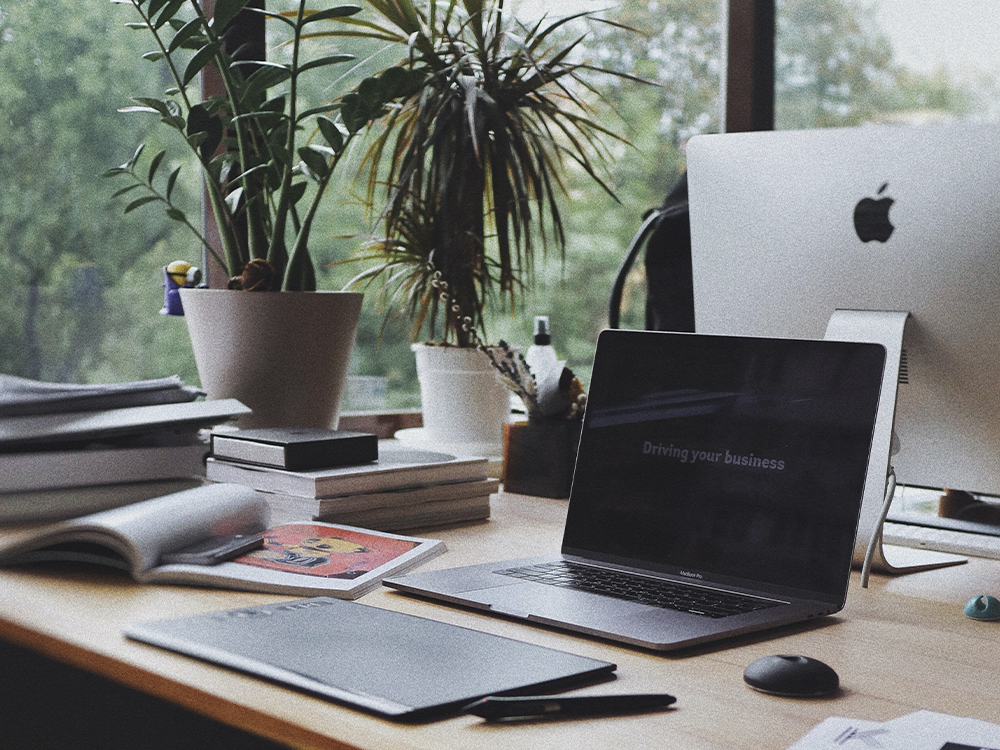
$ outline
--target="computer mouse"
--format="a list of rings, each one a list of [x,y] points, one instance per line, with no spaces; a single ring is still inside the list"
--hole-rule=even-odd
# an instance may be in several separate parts
[[[752,688],[768,694],[787,697],[815,697],[833,694],[839,689],[839,677],[833,669],[823,662],[809,657],[793,655],[772,655],[754,661],[744,670],[744,681]]]

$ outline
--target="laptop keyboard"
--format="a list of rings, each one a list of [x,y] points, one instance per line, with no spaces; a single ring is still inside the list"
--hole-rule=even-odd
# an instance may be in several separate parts
[[[740,595],[602,568],[563,561],[494,571],[495,573],[540,583],[581,590],[650,605],[713,618],[720,618],[777,606],[778,602]]]

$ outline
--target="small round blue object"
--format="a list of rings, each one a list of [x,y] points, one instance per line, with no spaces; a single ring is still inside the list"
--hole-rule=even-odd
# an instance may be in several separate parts
[[[988,595],[980,595],[972,598],[967,602],[963,610],[964,614],[974,619],[983,621],[1000,620],[1000,601],[995,597]]]

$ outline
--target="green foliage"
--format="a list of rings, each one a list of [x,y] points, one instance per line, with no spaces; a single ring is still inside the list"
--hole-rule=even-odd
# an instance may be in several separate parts
[[[536,241],[565,249],[565,237],[559,199],[566,189],[564,176],[570,163],[604,187],[598,168],[608,155],[605,142],[623,139],[591,117],[582,63],[573,59],[581,39],[560,36],[570,22],[589,13],[525,26],[505,13],[503,0],[449,0],[424,4],[408,0],[369,0],[379,20],[358,22],[354,33],[371,35],[401,48],[407,62],[364,81],[355,92],[360,99],[383,90],[381,98],[398,97],[399,103],[378,121],[382,128],[367,152],[368,201],[383,184],[387,189],[383,237],[370,243],[359,258],[372,265],[355,279],[358,285],[382,278],[381,297],[389,310],[404,310],[413,322],[414,338],[426,327],[430,335],[465,346],[485,331],[484,311],[489,303],[516,309],[519,294],[531,285]]]
[[[587,382],[597,336],[606,325],[608,296],[629,241],[649,208],[659,205],[684,168],[686,139],[697,133],[718,130],[721,39],[717,3],[700,0],[626,0],[605,16],[613,23],[594,23],[581,46],[580,56],[599,67],[616,66],[621,71],[658,84],[652,87],[627,77],[597,78],[590,83],[601,94],[593,103],[598,120],[625,137],[633,146],[613,145],[613,159],[606,181],[620,200],[613,200],[580,170],[569,169],[566,180],[571,198],[566,204],[567,259],[549,258],[541,266],[531,293],[525,296],[523,314],[516,318],[498,313],[486,317],[491,338],[527,346],[531,341],[533,315],[545,314],[551,317],[554,346],[577,375]],[[628,280],[622,307],[622,326],[636,328],[644,327],[644,269],[640,258]]]
[[[160,285],[151,283],[151,279],[162,279],[164,266],[176,259],[173,242],[159,241],[144,252],[105,294],[106,309],[103,326],[120,334],[95,337],[94,345],[96,358],[88,374],[91,382],[110,382],[153,378],[176,374],[186,383],[198,385],[199,379],[184,317],[156,314],[163,302],[163,291]]]
[[[972,91],[941,74],[926,76],[905,69],[894,60],[890,40],[878,31],[872,7],[853,0],[780,0],[777,13],[776,92],[776,119],[778,128],[806,128],[856,125],[876,121],[906,121],[914,117],[921,120],[970,115],[973,110]]]
[[[172,174],[181,166],[169,199],[195,220],[201,184],[199,160],[174,127],[160,125],[162,113],[116,114],[138,93],[160,101],[178,100],[163,59],[140,59],[151,38],[144,24],[134,33],[120,30],[123,8],[98,0],[2,0],[0,10],[0,268],[6,284],[0,298],[0,371],[47,379],[92,382],[179,374],[191,383],[197,380],[183,320],[157,315],[162,302],[162,264],[191,254],[190,229],[143,204],[122,219],[122,209],[144,194],[141,186],[114,200],[110,195],[128,180],[102,182],[98,176],[108,165],[128,162],[140,141],[146,144],[137,174],[147,180],[151,158],[166,149],[154,174],[155,187],[165,194]],[[641,36],[610,24],[564,25],[550,42],[567,45],[587,32],[573,58],[657,81],[659,86],[635,85],[627,79],[578,73],[592,88],[584,93],[595,120],[635,144],[606,141],[614,160],[600,176],[621,201],[617,202],[571,159],[560,174],[571,199],[558,195],[568,252],[537,256],[532,286],[520,294],[517,317],[496,296],[484,315],[485,338],[528,345],[533,314],[551,315],[556,349],[585,378],[597,335],[606,322],[605,308],[612,279],[644,210],[659,203],[684,164],[684,142],[692,133],[717,129],[719,42],[715,0],[625,0],[605,17],[643,31]],[[816,113],[841,112],[832,125],[909,116],[987,115],[995,108],[996,94],[948,74],[924,75],[899,68],[897,60],[876,55],[872,27],[861,22],[856,42],[838,41],[838,10],[863,17],[865,4],[851,0],[807,2],[830,15],[803,15],[799,30],[785,25],[792,0],[780,0],[778,83],[779,126],[816,126]],[[316,266],[317,287],[340,289],[358,270],[350,265],[329,266],[349,255],[366,229],[361,196],[350,193],[355,163],[339,164],[313,224],[309,251]],[[403,316],[379,317],[374,295],[367,295],[358,335],[353,373],[388,377],[392,389],[416,390],[408,323]],[[346,128],[329,92],[355,89],[354,63],[331,63],[299,78],[300,113],[317,110],[303,120],[301,135],[333,149],[317,118],[326,116]],[[314,29],[342,29],[359,61],[399,60],[399,35],[381,39],[360,15],[315,23]],[[626,292],[625,326],[641,327],[644,291],[640,263]],[[276,62],[292,64],[289,22],[272,19],[268,46]],[[814,48],[800,44],[797,68],[785,64],[794,36],[824,29],[829,39]],[[339,55],[335,39],[306,41],[311,61]],[[344,158],[358,160],[375,133],[362,128]],[[810,69],[834,76],[821,86],[810,86],[793,72]],[[295,181],[309,188],[295,205],[305,206],[317,182],[296,173]],[[176,48],[182,76],[194,49]],[[822,48],[844,63],[820,67]],[[287,91],[286,79],[271,98]],[[845,81],[856,81],[845,98]]]
[[[169,234],[168,222],[151,216],[126,227],[95,177],[110,163],[121,158],[120,145],[144,137],[138,121],[127,122],[115,114],[113,102],[126,100],[124,71],[133,66],[133,51],[126,41],[111,36],[113,9],[109,3],[86,3],[76,6],[54,0],[8,0],[0,4],[0,270],[5,282],[0,299],[0,371],[36,378],[75,380],[85,377],[99,357],[96,344],[104,336],[108,289],[148,246]],[[136,69],[129,78],[131,85],[156,85],[155,70]],[[156,276],[147,283],[159,285]],[[178,185],[178,194],[189,186]]]
[[[302,43],[329,22],[343,21],[361,10],[357,6],[341,5],[319,10],[307,9],[305,0],[291,3],[291,10],[277,11],[247,7],[248,0],[217,0],[214,19],[208,19],[199,0],[112,0],[132,6],[141,21],[128,25],[148,31],[156,47],[141,57],[165,68],[171,84],[161,97],[135,97],[135,104],[120,111],[152,115],[174,132],[199,161],[205,179],[206,193],[220,236],[221,256],[172,197],[179,171],[160,170],[167,151],[157,151],[145,164],[141,145],[127,162],[104,172],[107,177],[124,179],[129,183],[115,195],[129,198],[125,214],[151,203],[161,203],[168,217],[185,225],[235,278],[251,259],[265,258],[277,272],[276,288],[288,291],[316,289],[315,270],[309,249],[309,240],[317,210],[337,165],[351,140],[390,102],[383,90],[362,92],[361,102],[350,109],[350,117],[330,116],[338,107],[332,102],[315,109],[300,109],[300,78],[354,60],[352,55],[336,54],[306,59]],[[241,13],[260,13],[285,28],[289,62],[240,60],[240,50],[229,51],[225,38],[225,25]],[[211,66],[223,81],[225,93],[199,103],[187,90],[191,83]]]

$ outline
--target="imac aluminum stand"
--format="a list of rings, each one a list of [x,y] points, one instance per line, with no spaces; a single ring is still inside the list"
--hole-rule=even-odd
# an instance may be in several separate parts
[[[886,361],[879,404],[852,564],[862,568],[862,586],[867,587],[869,570],[897,574],[966,563],[965,557],[940,552],[882,544],[882,529],[895,489],[895,476],[890,464],[893,451],[893,428],[905,326],[909,316],[909,312],[881,311],[836,310],[830,318],[824,338],[828,340],[870,342],[880,343],[886,348]]]

